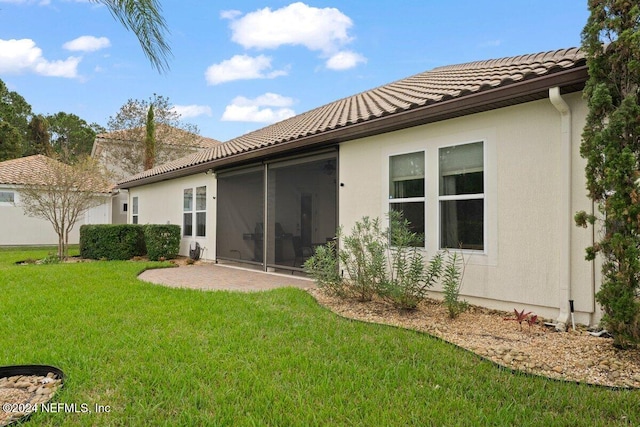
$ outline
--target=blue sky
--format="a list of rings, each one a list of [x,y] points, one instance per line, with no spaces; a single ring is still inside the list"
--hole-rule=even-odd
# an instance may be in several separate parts
[[[161,1],[170,33],[168,40],[172,50],[169,72],[160,75],[144,56],[136,38],[113,19],[106,8],[86,0],[0,0],[0,77],[10,89],[19,93],[31,104],[35,113],[48,114],[64,111],[104,126],[128,99],[147,99],[155,94],[166,96],[182,115],[183,121],[197,125],[202,135],[224,141],[290,116],[301,113],[341,98],[440,66],[580,46],[580,33],[588,17],[587,0],[494,0],[310,1],[299,2],[268,0],[201,1],[191,0]]]

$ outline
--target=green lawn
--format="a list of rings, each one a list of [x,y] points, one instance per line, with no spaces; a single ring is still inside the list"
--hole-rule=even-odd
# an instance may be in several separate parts
[[[110,413],[36,413],[28,425],[98,425],[121,426],[173,425],[286,426],[331,425],[401,426],[410,425],[470,425],[603,426],[640,424],[640,391],[618,391],[529,377],[504,371],[470,353],[420,333],[345,320],[318,306],[308,294],[295,288],[251,294],[170,289],[137,281],[136,274],[154,263],[112,262],[16,266],[14,261],[46,256],[49,250],[0,250],[0,365],[27,364],[51,364],[60,368],[68,375],[64,389],[54,399],[67,404],[109,405]]]

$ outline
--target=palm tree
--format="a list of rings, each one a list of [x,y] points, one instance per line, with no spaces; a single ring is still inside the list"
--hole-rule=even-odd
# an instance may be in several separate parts
[[[168,58],[171,54],[171,50],[165,38],[165,34],[169,32],[164,18],[162,15],[162,9],[158,0],[90,0],[95,3],[101,3],[108,7],[111,14],[117,20],[128,30],[132,31],[137,37],[140,43],[144,53],[150,61],[153,67],[157,69],[161,73],[169,69]]]

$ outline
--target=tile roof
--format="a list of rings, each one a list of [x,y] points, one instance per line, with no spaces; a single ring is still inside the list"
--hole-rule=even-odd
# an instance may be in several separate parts
[[[0,162],[0,185],[47,185],[51,183],[51,166],[57,161],[43,155],[34,155]],[[112,191],[113,186],[104,187],[101,183],[97,183],[98,187],[94,186],[100,193],[108,193]]]
[[[187,145],[197,148],[212,148],[222,143],[215,139],[193,134],[187,131],[166,125],[162,124],[158,124],[156,127],[156,137],[162,136],[163,139],[168,139],[164,143],[168,145],[174,145],[179,146],[184,144],[180,143],[176,143],[174,139],[170,139],[173,136],[180,141],[186,141]],[[109,141],[128,141],[131,137],[130,132],[123,130],[119,130],[106,133],[102,133],[95,136],[98,139]],[[144,129],[140,128],[136,128],[134,129],[139,130],[141,135],[144,135]],[[188,138],[184,138],[185,135],[190,137]]]
[[[28,184],[43,185],[47,185],[46,173],[50,164],[53,160],[43,155],[35,155],[26,157],[9,160],[0,163],[0,184],[23,185]]]
[[[512,87],[575,69],[585,70],[578,78],[584,83],[586,76],[585,55],[578,47],[554,51],[440,67],[336,101],[233,139],[213,147],[130,177],[118,186],[126,188],[189,173],[188,169],[201,165],[214,167],[221,164],[221,160],[237,158],[244,154],[254,154],[258,157],[286,144],[298,142],[298,149],[314,140],[316,144],[337,142],[402,128],[400,115],[414,111],[424,115],[427,109],[445,105],[449,101],[462,101],[475,95],[488,94],[481,111],[516,103],[505,99],[512,95],[503,95],[500,102],[494,90]],[[467,111],[457,105],[444,119],[475,112],[467,106]],[[376,129],[365,132],[349,134],[350,129],[361,128],[361,123]],[[536,88],[538,99],[547,92],[543,89]],[[373,124],[386,118],[394,119],[375,126]],[[414,122],[403,127],[420,124],[419,118],[413,118]]]

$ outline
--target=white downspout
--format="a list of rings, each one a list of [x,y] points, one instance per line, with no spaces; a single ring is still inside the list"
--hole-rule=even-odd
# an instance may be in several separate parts
[[[561,116],[561,146],[560,161],[561,169],[560,192],[560,257],[559,292],[559,303],[560,311],[557,321],[556,329],[566,331],[570,315],[569,302],[572,298],[571,294],[571,236],[573,213],[571,208],[572,170],[572,128],[571,123],[572,119],[570,107],[561,96],[559,87],[549,88],[549,98],[552,104],[559,112]]]

